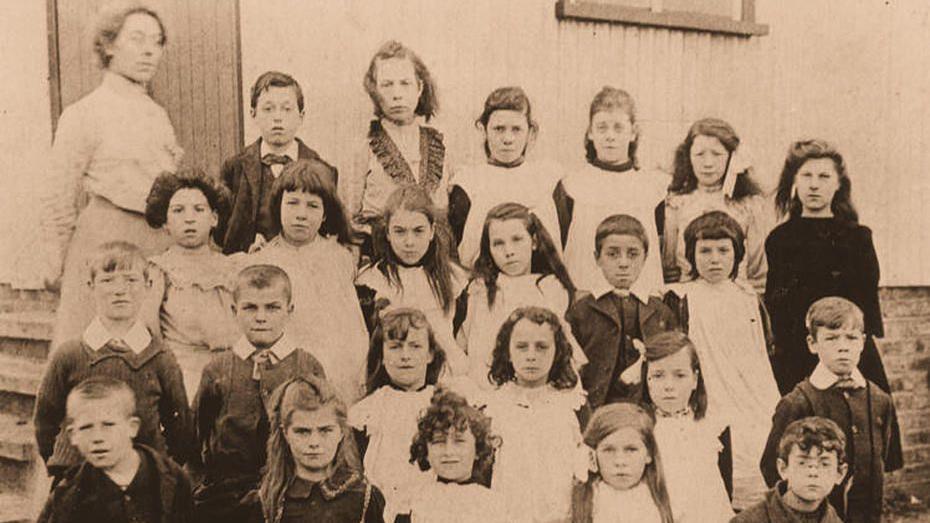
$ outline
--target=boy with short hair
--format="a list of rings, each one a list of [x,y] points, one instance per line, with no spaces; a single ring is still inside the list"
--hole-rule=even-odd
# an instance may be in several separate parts
[[[269,433],[268,402],[275,388],[286,381],[296,377],[316,376],[325,379],[324,371],[317,359],[297,345],[286,333],[286,326],[294,309],[291,299],[291,284],[286,271],[274,265],[252,265],[239,272],[233,294],[234,310],[242,336],[231,349],[218,355],[204,368],[200,385],[194,403],[195,424],[202,457],[202,481],[195,491],[196,514],[198,521],[222,521],[226,523],[245,521],[254,508],[249,504],[255,502],[246,494],[258,488],[266,458],[266,446]]]
[[[104,243],[89,263],[89,283],[94,301],[96,315],[80,339],[68,341],[53,350],[37,394],[34,420],[39,453],[45,461],[49,472],[57,481],[66,468],[81,463],[80,453],[70,442],[65,430],[66,400],[73,387],[88,378],[102,376],[125,381],[135,394],[140,422],[137,442],[169,455],[179,463],[187,462],[193,450],[193,434],[191,416],[180,367],[174,355],[152,336],[138,316],[147,286],[147,263],[137,246],[121,241]]]
[[[883,473],[898,467],[888,461],[889,445],[896,416],[892,398],[875,384],[865,379],[857,368],[865,339],[863,313],[853,302],[839,297],[827,297],[814,302],[808,310],[806,318],[809,350],[818,356],[819,362],[810,376],[799,384],[779,402],[773,417],[773,424],[760,465],[767,483],[772,487],[779,478],[776,459],[778,443],[787,426],[793,421],[808,416],[819,416],[834,420],[847,437],[846,453],[851,474],[842,484],[833,489],[830,501],[844,521],[880,523],[883,495]]]
[[[846,439],[840,427],[830,419],[813,416],[794,421],[788,425],[777,446],[777,471],[781,481],[766,495],[766,499],[742,512],[732,519],[730,523],[783,523],[800,522],[838,523],[842,521],[826,498],[834,488],[842,483],[847,471],[845,456]]]
[[[66,403],[68,437],[86,461],[79,466],[69,469],[50,495],[39,519],[39,523],[144,521],[148,522],[181,523],[192,521],[193,504],[190,481],[184,471],[173,461],[150,447],[132,442],[140,430],[141,420],[136,415],[135,395],[127,383],[108,377],[100,376],[84,380],[69,392]]]
[[[217,228],[213,236],[226,254],[247,251],[259,234],[265,240],[269,240],[280,232],[272,217],[271,206],[271,186],[286,164],[302,158],[320,164],[320,171],[327,173],[326,181],[337,187],[338,173],[334,167],[322,160],[316,152],[305,145],[296,135],[304,119],[304,98],[300,85],[289,75],[275,71],[268,71],[259,76],[251,90],[251,115],[262,136],[238,154],[226,160],[221,170],[220,178],[230,190],[233,196],[230,218],[223,229]]]
[[[649,242],[643,225],[633,217],[626,215],[612,215],[603,220],[596,230],[594,256],[603,276],[603,283],[573,305],[567,315],[573,334],[585,352],[589,362],[580,371],[581,381],[593,409],[607,403],[635,400],[639,388],[640,374],[638,366],[633,367],[641,358],[642,340],[654,334],[678,328],[678,321],[671,309],[638,282],[649,248]]]

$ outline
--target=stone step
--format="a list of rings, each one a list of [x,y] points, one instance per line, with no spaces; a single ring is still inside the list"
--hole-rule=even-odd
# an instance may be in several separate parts
[[[54,321],[54,313],[49,311],[24,311],[0,313],[0,354],[21,357],[36,360],[45,360],[49,353]]]
[[[11,493],[0,493],[0,523],[25,523],[34,521],[33,507],[33,501],[27,496],[23,494]]]
[[[59,298],[59,293],[45,290],[22,290],[14,289],[8,284],[0,284],[0,312],[26,311],[31,310],[52,311],[56,310]]]
[[[40,384],[45,365],[45,362],[28,358],[23,358],[4,354],[0,354],[0,391],[8,392],[26,396],[35,396]]]
[[[19,462],[31,462],[35,456],[35,435],[31,419],[0,412],[0,457]]]

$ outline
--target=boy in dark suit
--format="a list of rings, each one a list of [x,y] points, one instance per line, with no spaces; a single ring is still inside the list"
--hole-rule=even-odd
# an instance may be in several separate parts
[[[808,310],[805,322],[809,333],[807,339],[810,351],[818,356],[819,362],[812,373],[780,401],[773,416],[773,424],[760,465],[763,475],[771,488],[778,480],[777,458],[779,442],[788,425],[795,420],[810,416],[824,417],[836,422],[846,435],[846,454],[851,473],[830,495],[830,502],[846,522],[880,523],[883,494],[883,472],[900,468],[899,464],[888,461],[889,444],[896,415],[891,396],[863,377],[857,366],[865,341],[863,313],[853,302],[839,297],[826,297],[814,302]]]
[[[636,284],[648,253],[649,246],[645,230],[639,221],[629,215],[613,215],[603,220],[596,230],[594,255],[604,277],[604,283],[573,305],[567,315],[573,334],[583,349],[589,361],[579,372],[592,409],[611,402],[635,400],[640,376],[638,365],[630,369],[641,357],[643,339],[658,333],[678,328],[678,319],[659,297],[650,295],[650,290]]]
[[[320,163],[323,171],[328,173],[327,180],[337,187],[338,171],[295,136],[303,121],[304,115],[304,97],[299,85],[290,75],[270,70],[257,79],[251,90],[251,115],[262,136],[235,156],[226,160],[221,171],[221,179],[233,194],[232,211],[225,228],[216,230],[214,238],[225,254],[247,251],[259,234],[263,241],[269,240],[280,232],[271,218],[271,186],[286,164],[301,158]]]

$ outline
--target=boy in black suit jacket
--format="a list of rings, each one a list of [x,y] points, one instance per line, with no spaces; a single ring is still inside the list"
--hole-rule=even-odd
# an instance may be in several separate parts
[[[251,115],[261,132],[261,137],[238,154],[226,160],[221,171],[221,179],[233,194],[231,214],[225,228],[216,230],[214,238],[226,254],[247,251],[259,234],[267,241],[280,232],[271,219],[271,186],[286,164],[299,159],[305,159],[320,163],[329,174],[329,181],[336,187],[338,176],[337,170],[320,158],[316,152],[309,148],[295,135],[303,121],[304,113],[304,97],[299,84],[289,75],[271,70],[261,75],[251,89]]]

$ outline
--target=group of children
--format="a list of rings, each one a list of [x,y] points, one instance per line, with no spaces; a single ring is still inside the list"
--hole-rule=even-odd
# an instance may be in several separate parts
[[[339,196],[337,171],[294,136],[305,114],[301,87],[285,73],[265,72],[252,87],[251,113],[263,136],[225,164],[219,181],[194,170],[162,174],[151,188],[144,213],[149,226],[166,229],[174,244],[148,261],[126,241],[103,244],[87,265],[97,315],[79,338],[54,348],[36,403],[36,438],[55,483],[41,521],[133,520],[255,522],[324,521],[506,522],[879,521],[883,472],[901,466],[894,409],[872,335],[882,334],[877,301],[878,268],[868,229],[857,224],[843,157],[822,140],[796,142],[788,153],[776,201],[787,220],[769,233],[761,192],[737,153],[740,139],[728,123],[712,118],[696,122],[677,152],[672,182],[637,166],[638,129],[633,99],[624,91],[606,86],[591,103],[584,169],[564,177],[557,167],[528,159],[538,127],[522,88],[508,87],[492,91],[476,124],[485,136],[487,163],[452,174],[441,133],[423,124],[437,109],[435,84],[422,61],[405,46],[392,41],[377,52],[363,81],[376,109],[368,137],[369,161],[357,213],[353,195]]]

